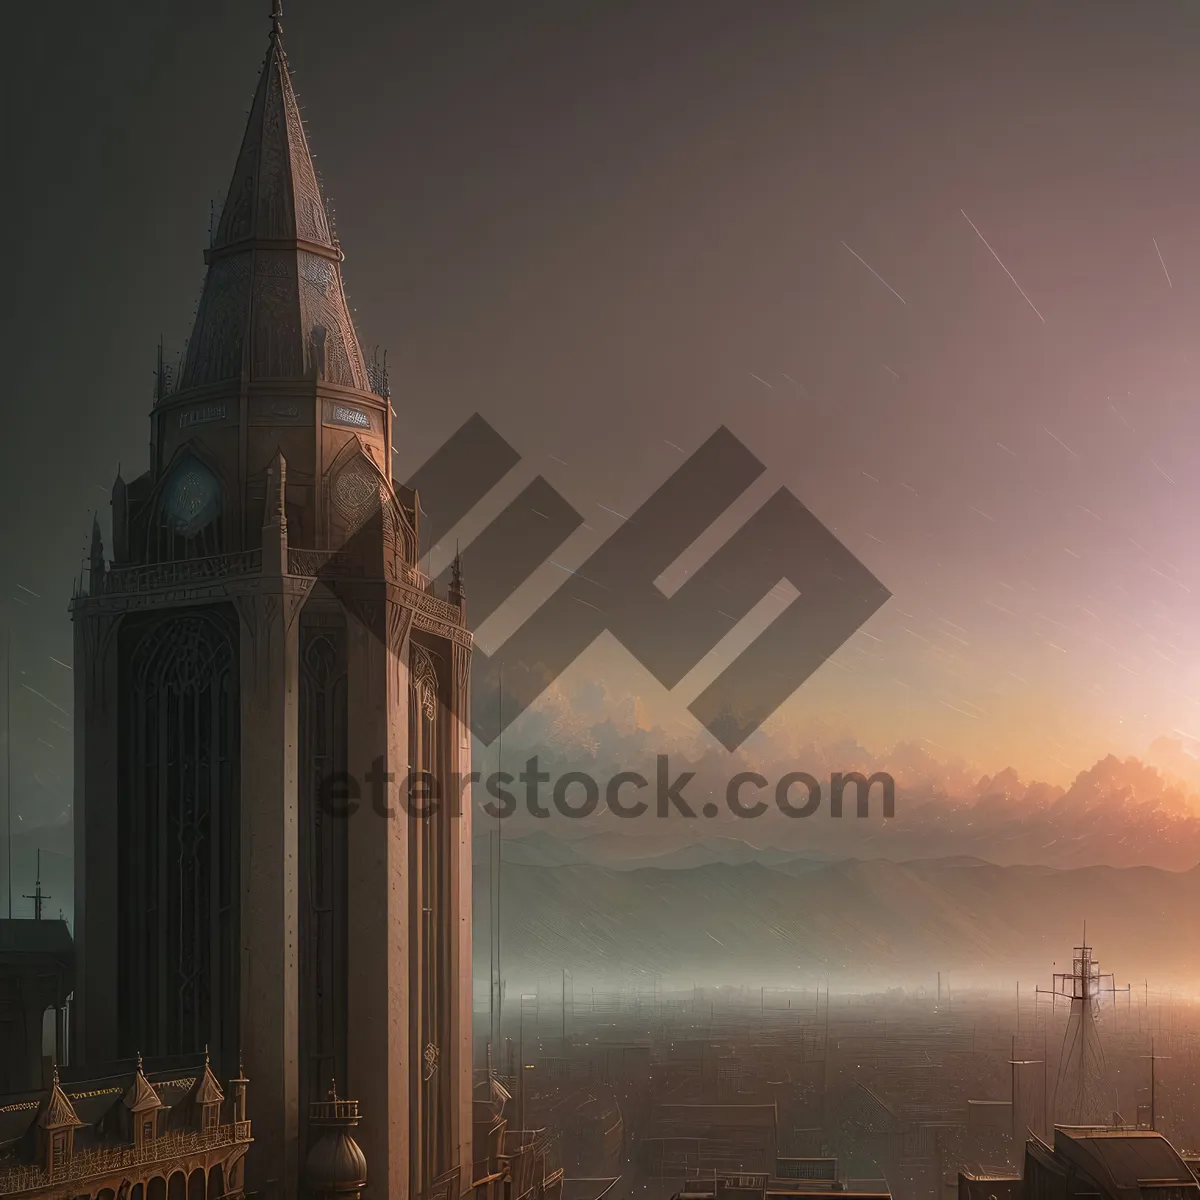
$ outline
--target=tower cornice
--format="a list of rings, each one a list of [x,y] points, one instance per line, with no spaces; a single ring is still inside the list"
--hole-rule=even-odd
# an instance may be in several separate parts
[[[340,263],[344,261],[345,256],[339,247],[297,238],[248,238],[238,242],[210,248],[204,251],[204,259],[207,266],[222,258],[255,251],[300,251]]]

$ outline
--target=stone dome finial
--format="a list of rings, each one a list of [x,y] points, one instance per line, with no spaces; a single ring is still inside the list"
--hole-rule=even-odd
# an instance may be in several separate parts
[[[308,1153],[305,1168],[309,1193],[318,1200],[357,1200],[366,1184],[366,1158],[351,1132],[359,1121],[357,1101],[338,1099],[335,1081],[331,1080],[327,1100],[314,1102],[310,1107],[309,1125],[319,1136]]]

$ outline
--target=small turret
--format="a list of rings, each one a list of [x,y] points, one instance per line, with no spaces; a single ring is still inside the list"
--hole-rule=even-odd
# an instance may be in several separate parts
[[[288,575],[288,539],[286,509],[286,482],[287,464],[281,450],[277,450],[268,472],[262,531],[263,569],[265,573]]]
[[[451,570],[451,580],[448,595],[449,602],[459,607],[465,619],[465,592],[463,582],[462,561],[461,556],[456,547],[456,551]]]
[[[189,1097],[196,1127],[203,1131],[214,1129],[220,1124],[220,1110],[225,1096],[211,1069],[207,1046],[205,1049],[203,1069],[195,1084]]]
[[[36,1122],[38,1158],[42,1167],[52,1178],[63,1173],[73,1153],[75,1130],[82,1127],[70,1100],[61,1089],[57,1064],[54,1065],[51,1090],[41,1106]]]
[[[134,1146],[139,1149],[154,1141],[158,1134],[158,1114],[163,1106],[157,1093],[144,1074],[142,1056],[138,1052],[135,1078],[124,1098],[124,1104],[130,1115]]]
[[[305,1168],[309,1194],[316,1200],[358,1200],[367,1180],[365,1155],[350,1132],[359,1123],[358,1102],[338,1098],[335,1085],[331,1085],[327,1100],[310,1104],[309,1126],[317,1135],[308,1154]]]
[[[235,1123],[243,1122],[247,1120],[246,1094],[247,1086],[249,1081],[245,1076],[241,1054],[239,1053],[238,1076],[229,1082],[233,1085],[233,1119]]]
[[[89,595],[97,595],[103,592],[106,570],[101,530],[98,521],[98,514],[94,514],[89,561],[90,572]]]
[[[128,562],[128,516],[126,484],[119,469],[111,491],[113,554],[113,561],[119,564]]]

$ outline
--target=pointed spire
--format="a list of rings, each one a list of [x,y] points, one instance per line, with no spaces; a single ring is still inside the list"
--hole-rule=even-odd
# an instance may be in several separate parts
[[[368,375],[341,280],[341,254],[329,220],[282,45],[280,5],[276,2],[271,10],[272,32],[233,176],[206,259],[210,265],[181,377],[174,392],[239,379],[245,372],[250,380],[308,378],[315,366],[314,330],[323,333],[326,380],[368,393]]]
[[[463,584],[462,561],[460,553],[456,542],[456,551],[451,570],[451,580],[449,590],[449,602],[461,606],[466,598]]]
[[[112,555],[114,563],[125,563],[128,559],[127,530],[127,489],[119,464],[117,474],[112,487],[110,503],[112,511]]]
[[[276,527],[286,532],[287,523],[286,510],[287,465],[281,449],[278,447],[268,472],[267,491],[263,523],[264,528]]]
[[[94,513],[90,551],[90,594],[96,595],[103,591],[106,569],[101,531],[98,520],[98,513]]]

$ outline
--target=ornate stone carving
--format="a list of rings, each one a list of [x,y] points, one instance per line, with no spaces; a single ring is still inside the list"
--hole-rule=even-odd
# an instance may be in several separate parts
[[[308,369],[321,366],[324,378],[330,382],[365,392],[369,391],[366,370],[345,299],[338,264],[328,258],[305,251],[298,251],[299,295],[303,329],[319,328],[324,331],[323,365],[309,358]]]
[[[314,583],[312,579],[293,579],[288,577],[282,590],[267,590],[251,587],[235,592],[232,597],[241,620],[243,635],[242,658],[248,658],[251,666],[250,685],[254,702],[260,706],[269,702],[269,674],[274,638],[281,642],[289,631]]]
[[[333,505],[352,527],[357,528],[379,504],[379,490],[377,481],[354,462],[341,472],[334,481],[332,491]]]
[[[429,720],[436,720],[439,690],[438,674],[431,653],[420,645],[413,644],[410,649],[410,684],[414,696]]]
[[[423,612],[419,611],[414,614],[413,627],[437,637],[468,648],[472,647],[473,641],[471,633],[460,625],[438,620]]]
[[[400,699],[404,698],[405,669],[408,659],[406,652],[413,614],[412,609],[395,603],[388,603],[386,611],[388,660],[391,698]]]
[[[241,368],[246,315],[250,300],[250,259],[247,254],[218,258],[209,268],[187,354],[181,386],[186,389],[236,378]]]
[[[253,378],[296,378],[303,373],[303,359],[299,325],[295,257],[283,251],[262,251],[256,256],[253,295],[253,312],[251,372]]]
[[[261,548],[209,557],[141,566],[112,568],[106,574],[106,594],[146,592],[198,582],[259,573],[262,563]]]
[[[431,1080],[436,1072],[438,1064],[439,1054],[438,1048],[432,1043],[428,1043],[425,1048],[423,1054],[424,1071],[423,1072],[423,1079],[426,1083]]]
[[[471,647],[457,642],[452,642],[452,659],[455,695],[455,714],[459,720],[466,720],[469,715],[468,703],[471,662]]]

